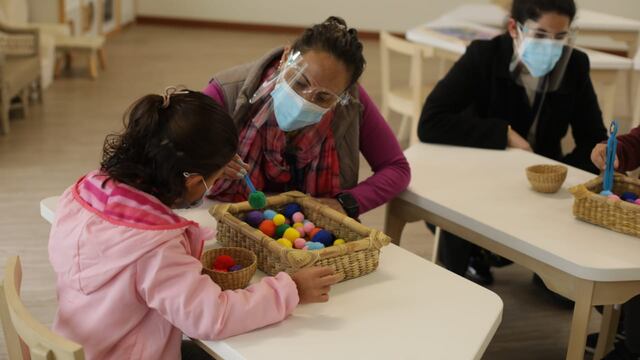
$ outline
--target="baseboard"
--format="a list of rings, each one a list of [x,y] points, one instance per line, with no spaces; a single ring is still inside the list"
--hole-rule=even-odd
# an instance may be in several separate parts
[[[184,27],[203,28],[238,31],[257,32],[263,32],[287,34],[292,34],[297,35],[304,31],[305,27],[282,25],[274,25],[251,23],[245,23],[229,22],[209,20],[201,20],[177,18],[148,16],[137,16],[136,23],[141,24],[171,26]],[[379,40],[379,33],[375,31],[358,31],[359,38],[365,40]],[[404,34],[395,34],[393,35],[402,36]]]

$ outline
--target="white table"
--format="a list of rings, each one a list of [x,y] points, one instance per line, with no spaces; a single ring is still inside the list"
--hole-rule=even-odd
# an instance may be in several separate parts
[[[226,359],[295,359],[419,359],[428,357],[434,359],[480,359],[501,321],[503,304],[500,298],[495,294],[392,244],[382,249],[379,268],[374,273],[333,286],[329,303],[301,305],[284,322],[221,341],[197,341],[201,346],[213,355]],[[207,213],[210,202],[198,209],[183,211],[183,216],[210,226],[216,221]],[[57,196],[41,201],[41,215],[50,222],[54,220]],[[258,272],[254,281],[265,275]]]
[[[640,33],[640,21],[602,13],[586,9],[579,8],[574,24],[579,28],[579,36],[605,36],[615,40],[624,42],[627,46],[629,57],[633,58],[637,52],[638,48],[638,40]],[[443,15],[443,17],[459,20],[464,20],[483,25],[499,28],[503,27],[506,19],[509,15],[507,11],[503,8],[494,4],[469,4],[462,5]]]
[[[583,359],[589,317],[592,305],[607,305],[623,303],[640,293],[640,239],[610,231],[575,219],[572,213],[573,198],[567,190],[571,186],[583,183],[593,178],[592,174],[571,167],[562,190],[555,194],[541,194],[531,190],[525,174],[526,166],[556,162],[534,154],[519,150],[499,151],[426,144],[417,144],[408,149],[405,153],[412,169],[412,178],[408,189],[388,205],[385,231],[393,239],[400,239],[402,229],[407,222],[425,220],[524,266],[539,274],[550,289],[575,301],[575,305],[567,359]],[[598,350],[600,355],[610,347],[611,324],[617,322],[618,312],[611,306],[606,306],[603,334]]]
[[[433,53],[442,60],[451,62],[455,61],[465,53],[468,43],[452,36],[439,34],[436,30],[440,28],[461,27],[469,28],[496,36],[503,32],[499,29],[475,23],[465,19],[454,18],[453,12],[426,24],[411,29],[405,34],[408,40],[428,47],[441,50]],[[601,103],[604,122],[608,123],[614,119],[616,89],[623,76],[630,74],[633,69],[634,63],[632,59],[588,49],[580,48],[580,50],[586,53],[590,60],[591,70],[590,74],[593,82],[602,86],[602,90],[599,96]],[[441,76],[445,75],[441,69]],[[468,5],[481,7],[480,5]],[[630,86],[628,91],[632,91]]]

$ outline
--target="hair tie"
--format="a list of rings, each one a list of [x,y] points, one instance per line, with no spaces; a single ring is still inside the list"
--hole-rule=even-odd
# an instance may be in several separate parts
[[[188,92],[185,87],[181,86],[169,86],[167,87],[166,87],[163,94],[161,95],[163,99],[163,104],[162,102],[161,108],[166,109],[170,104],[170,99],[172,95],[177,94],[187,94]]]

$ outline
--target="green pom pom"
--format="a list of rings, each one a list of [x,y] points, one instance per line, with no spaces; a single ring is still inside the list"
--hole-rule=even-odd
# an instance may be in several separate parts
[[[286,230],[290,228],[291,227],[287,224],[283,224],[276,227],[276,238],[282,238]]]
[[[261,209],[265,207],[267,203],[265,194],[264,193],[260,191],[250,193],[248,201],[252,208],[257,209]]]

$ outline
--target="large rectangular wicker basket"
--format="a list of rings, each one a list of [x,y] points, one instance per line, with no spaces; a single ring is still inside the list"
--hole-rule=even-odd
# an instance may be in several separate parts
[[[267,208],[278,211],[290,203],[298,203],[303,209],[305,216],[317,226],[330,231],[337,237],[346,240],[345,244],[328,247],[320,250],[302,250],[286,248],[271,238],[242,220],[247,212],[253,210],[248,202],[232,204],[220,204],[210,208],[210,214],[216,218],[218,232],[217,239],[223,246],[242,247],[252,250],[257,256],[259,269],[272,276],[282,271],[289,273],[308,266],[327,266],[344,275],[346,280],[365,275],[375,270],[378,265],[380,248],[389,244],[390,238],[380,231],[366,227],[355,220],[299,192],[288,192],[267,198]]]
[[[600,195],[603,185],[603,177],[598,177],[584,184],[578,185],[570,189],[575,199],[573,209],[574,215],[579,219],[619,232],[635,236],[640,237],[640,205],[633,204],[625,201],[607,199],[607,197]],[[627,192],[640,193],[640,180],[632,178],[616,173],[614,176],[613,192],[618,195]]]

